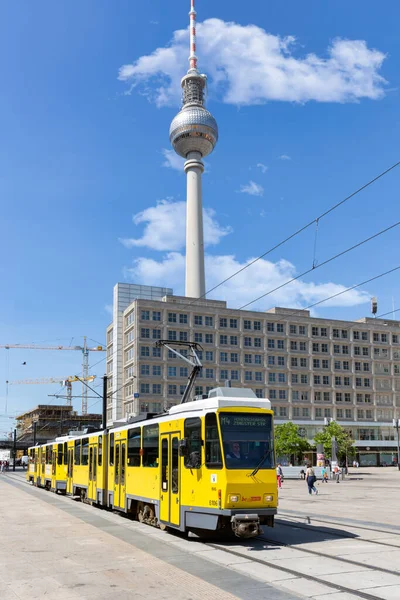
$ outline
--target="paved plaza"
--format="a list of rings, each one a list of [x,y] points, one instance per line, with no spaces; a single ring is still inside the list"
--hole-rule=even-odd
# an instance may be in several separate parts
[[[257,599],[280,600],[310,599],[317,600],[400,600],[400,521],[397,515],[400,486],[400,473],[393,468],[369,469],[352,469],[349,477],[339,483],[318,484],[319,496],[309,496],[304,481],[285,481],[280,494],[279,517],[275,529],[266,529],[257,540],[220,542],[214,539],[202,540],[192,537],[185,539],[129,520],[121,516],[34,488],[25,483],[23,471],[0,474],[0,506],[2,521],[2,543],[0,547],[0,600],[72,599],[118,599],[197,600],[250,600]]]

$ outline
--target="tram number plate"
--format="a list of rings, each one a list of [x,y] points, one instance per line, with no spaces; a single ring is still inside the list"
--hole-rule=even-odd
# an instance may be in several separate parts
[[[218,504],[217,500],[209,500],[209,506],[218,506]]]

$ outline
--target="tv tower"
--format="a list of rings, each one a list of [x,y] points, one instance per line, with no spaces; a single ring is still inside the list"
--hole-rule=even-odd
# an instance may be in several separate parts
[[[203,236],[202,181],[204,166],[202,159],[213,151],[218,139],[218,126],[213,116],[204,106],[207,81],[206,75],[200,73],[197,67],[196,44],[196,21],[195,0],[191,0],[190,21],[190,46],[189,69],[186,75],[182,78],[183,102],[182,109],[173,120],[170,127],[170,141],[176,153],[186,159],[184,169],[187,176],[187,205],[186,228],[186,280],[185,293],[187,297],[205,297],[204,241]]]

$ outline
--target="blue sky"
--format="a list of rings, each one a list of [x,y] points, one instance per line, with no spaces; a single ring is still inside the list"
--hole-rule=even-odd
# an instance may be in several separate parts
[[[179,293],[183,292],[183,232],[171,235],[172,223],[184,223],[185,180],[169,150],[168,126],[179,108],[179,78],[186,69],[186,35],[189,1],[147,2],[92,0],[30,3],[3,3],[0,15],[0,60],[3,83],[0,98],[1,129],[0,150],[1,246],[0,343],[48,342],[53,343],[81,343],[83,335],[104,342],[114,283],[125,280],[170,285]],[[208,158],[204,179],[208,288],[264,251],[398,160],[398,141],[400,132],[398,68],[400,55],[398,28],[400,9],[396,3],[364,1],[250,2],[198,0],[200,68],[210,75],[208,107],[219,123],[220,139],[214,154]],[[317,251],[319,262],[397,221],[399,168],[320,222]],[[398,228],[390,233],[303,279],[296,288],[288,288],[256,307],[265,309],[276,304],[302,307],[399,264]],[[230,306],[238,306],[312,265],[314,233],[311,229],[276,252],[229,287],[216,291],[214,296],[227,299]],[[0,353],[0,372],[12,379],[71,375],[80,369],[80,353],[11,351],[8,370],[4,349]],[[354,319],[369,313],[368,297],[378,295],[380,313],[400,304],[399,277],[393,274],[342,300],[340,305],[319,307],[317,315]],[[8,412],[23,411],[56,391],[55,386],[15,386],[9,391]],[[4,383],[0,383],[0,414],[4,414]],[[0,416],[0,432],[9,429],[11,421]],[[93,372],[103,374],[103,362]]]

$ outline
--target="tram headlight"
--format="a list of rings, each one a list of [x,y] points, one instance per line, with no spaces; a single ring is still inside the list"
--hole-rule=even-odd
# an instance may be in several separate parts
[[[239,496],[237,495],[230,495],[229,497],[229,501],[233,503],[234,503],[238,502],[239,498]]]
[[[267,502],[272,502],[273,500],[273,495],[264,495],[264,502],[269,503]]]

